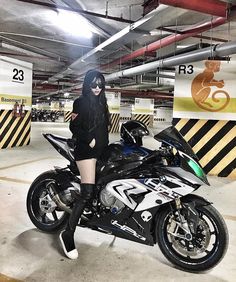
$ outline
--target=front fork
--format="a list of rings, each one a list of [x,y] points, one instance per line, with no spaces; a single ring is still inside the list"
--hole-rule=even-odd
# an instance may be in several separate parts
[[[195,208],[193,203],[182,203],[179,197],[175,199],[176,210],[178,214],[179,222],[176,222],[177,226],[177,228],[174,233],[172,232],[171,232],[174,236],[183,238],[184,239],[190,242],[193,238],[192,234],[196,234],[197,228],[199,221],[199,215]],[[180,228],[185,232],[184,236],[179,235],[178,228]]]

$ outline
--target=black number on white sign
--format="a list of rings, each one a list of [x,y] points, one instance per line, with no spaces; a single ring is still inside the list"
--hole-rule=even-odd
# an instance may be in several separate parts
[[[13,71],[14,75],[13,76],[13,80],[22,81],[24,80],[24,71],[23,70],[19,70],[16,68],[14,68]]]

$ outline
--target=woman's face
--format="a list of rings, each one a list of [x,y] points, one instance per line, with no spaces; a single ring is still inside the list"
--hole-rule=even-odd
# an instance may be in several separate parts
[[[101,93],[102,89],[102,83],[100,79],[97,79],[93,81],[90,85],[92,91],[95,96],[97,96]]]

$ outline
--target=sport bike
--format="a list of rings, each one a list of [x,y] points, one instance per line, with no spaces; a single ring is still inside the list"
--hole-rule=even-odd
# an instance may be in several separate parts
[[[193,193],[202,185],[209,185],[207,178],[196,156],[190,146],[174,126],[170,126],[154,136],[157,141],[161,142],[161,146],[156,150],[151,150],[136,143],[126,144],[123,140],[110,144],[97,162],[96,175],[96,189],[93,200],[88,203],[77,226],[88,228],[140,243],[153,246],[157,243],[164,256],[174,265],[186,271],[198,272],[208,270],[220,262],[226,252],[228,244],[228,233],[226,225],[222,217],[209,201]],[[27,210],[32,223],[39,229],[46,232],[59,232],[66,224],[74,202],[80,191],[80,176],[73,156],[74,146],[74,140],[51,134],[42,134],[59,153],[69,161],[68,166],[63,168],[56,167],[39,175],[30,186],[27,197]],[[142,130],[138,127],[128,132],[133,138],[142,136]]]

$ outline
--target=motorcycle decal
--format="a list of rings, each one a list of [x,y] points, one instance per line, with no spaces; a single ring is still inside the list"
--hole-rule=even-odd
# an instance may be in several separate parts
[[[144,241],[147,239],[136,232],[136,231],[129,227],[128,226],[119,224],[117,220],[113,220],[112,219],[111,224],[120,229],[126,232],[135,237]]]
[[[148,211],[144,211],[143,213],[142,211],[141,217],[144,222],[148,222],[149,221],[152,219],[152,214]]]
[[[113,186],[113,188],[122,198],[122,192],[124,193],[128,201],[132,204],[132,199],[129,197],[127,192],[132,190],[136,188],[136,187],[133,186],[129,188],[124,190],[124,188],[122,191],[122,188],[120,192],[119,189],[119,187],[121,187],[120,183],[119,185]]]
[[[130,196],[132,194],[140,194],[148,191],[147,187],[136,180],[134,179],[126,179],[124,180],[116,180],[109,183],[107,185],[105,189],[111,194],[117,198],[121,201],[127,206],[133,210],[136,208],[137,204]]]
[[[180,180],[174,177],[166,176],[166,182],[162,183],[156,178],[151,178],[145,179],[143,183],[135,179],[126,179],[116,180],[108,183],[105,189],[112,195],[117,198],[121,201],[127,206],[133,210],[138,211],[147,210],[153,207],[175,200],[175,199],[192,192],[195,189],[191,186],[187,185]],[[133,194],[137,195],[142,194],[144,199],[138,205],[131,196]],[[169,183],[176,188],[172,188],[168,187],[168,182]]]
[[[176,192],[171,189],[162,183],[155,181],[157,180],[151,179],[147,179],[145,182],[146,185],[151,186],[154,190],[158,192],[158,195],[163,196],[163,197],[171,200],[176,198],[182,196],[182,194]]]
[[[181,197],[194,191],[194,188],[185,184],[180,180],[173,177],[167,176],[166,177],[166,182],[162,183],[156,179],[149,178],[144,181],[145,185],[146,185],[153,191],[151,191],[145,195],[143,201],[136,207],[135,211],[139,212],[137,211],[147,210],[153,207],[158,206],[163,204],[174,200]],[[175,188],[171,188],[167,186],[169,181],[173,184],[177,184]]]

